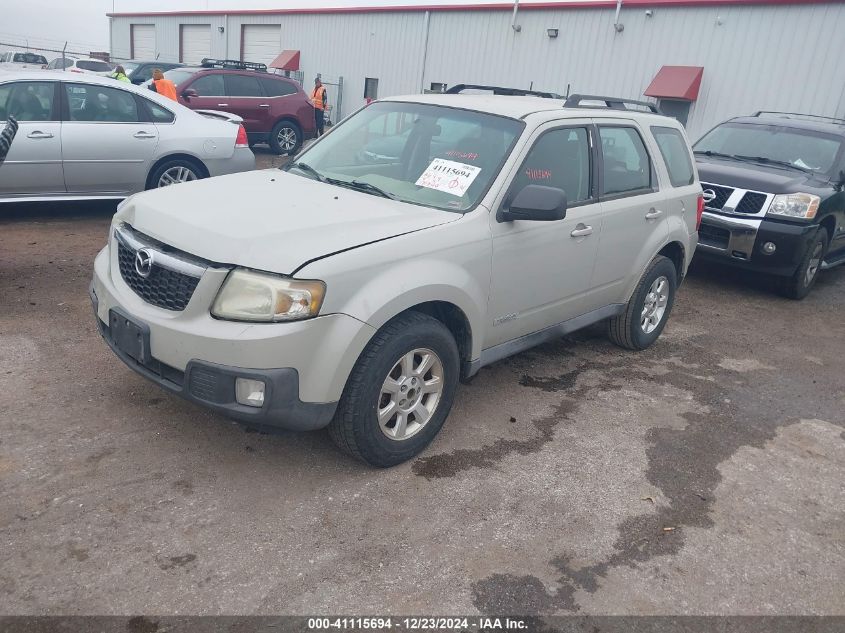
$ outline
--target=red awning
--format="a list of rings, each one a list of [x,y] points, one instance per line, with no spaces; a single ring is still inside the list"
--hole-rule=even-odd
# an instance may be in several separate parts
[[[283,70],[292,71],[299,70],[300,58],[300,50],[285,50],[274,59],[269,65],[269,67]]]
[[[703,75],[704,67],[690,66],[663,66],[643,93],[647,96],[662,98],[695,101],[698,95]]]

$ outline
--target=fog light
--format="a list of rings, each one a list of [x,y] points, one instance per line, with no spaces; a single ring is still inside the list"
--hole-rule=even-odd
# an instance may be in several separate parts
[[[239,404],[259,408],[263,406],[265,395],[265,383],[259,380],[236,378],[236,399]]]
[[[762,249],[764,253],[768,255],[773,254],[776,250],[776,245],[772,242],[767,242],[763,244]]]

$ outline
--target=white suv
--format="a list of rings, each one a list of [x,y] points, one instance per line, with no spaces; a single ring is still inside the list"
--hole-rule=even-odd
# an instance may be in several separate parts
[[[607,321],[610,340],[629,349],[644,349],[658,338],[669,316],[675,293],[695,251],[702,193],[683,128],[673,119],[632,109],[644,105],[617,99],[571,97],[568,101],[532,96],[441,94],[400,97],[374,102],[348,118],[284,168],[226,176],[138,194],[122,203],[114,219],[108,245],[96,258],[91,293],[101,334],[116,354],[134,370],[172,392],[252,425],[304,430],[326,427],[339,447],[374,466],[391,466],[415,456],[434,438],[449,414],[459,379],[469,378],[485,365],[598,321]],[[360,150],[378,137],[404,135],[405,143],[394,162],[360,163]]]

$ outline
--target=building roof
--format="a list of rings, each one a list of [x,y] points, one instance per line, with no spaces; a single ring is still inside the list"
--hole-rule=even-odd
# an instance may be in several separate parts
[[[457,11],[512,11],[514,3],[502,1],[473,4],[435,4],[340,7],[308,7],[277,9],[241,9],[141,12],[120,12],[106,13],[110,17],[190,16],[209,15],[250,15],[339,14],[434,11],[438,12]],[[821,4],[830,3],[834,0],[624,0],[622,8],[641,7],[649,8],[673,6],[769,5],[794,4]],[[519,5],[519,11],[583,8],[616,8],[617,0],[563,0],[551,1],[525,2]],[[308,4],[303,0],[303,5]]]
[[[676,99],[688,101],[693,101],[697,99],[703,75],[704,68],[699,66],[671,66],[663,65],[643,94],[650,97]]]

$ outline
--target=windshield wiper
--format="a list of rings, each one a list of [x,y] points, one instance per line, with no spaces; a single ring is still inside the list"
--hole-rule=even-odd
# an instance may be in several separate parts
[[[310,174],[314,176],[318,181],[322,182],[326,182],[326,178],[315,169],[309,165],[303,162],[296,162],[289,166],[288,169],[295,168]]]
[[[798,170],[805,173],[815,173],[814,171],[808,168],[804,168],[787,161],[783,161],[760,156],[754,156],[738,155],[734,158],[753,162],[757,162],[768,165],[776,165]]]
[[[356,180],[347,181],[336,179],[326,179],[329,183],[350,188],[356,190],[373,194],[393,200],[397,199],[395,195],[386,191],[379,187],[370,183]]]
[[[734,155],[728,154],[707,150],[694,150],[694,154],[699,155],[697,154],[702,154],[711,157],[728,158],[733,159],[738,158]]]

